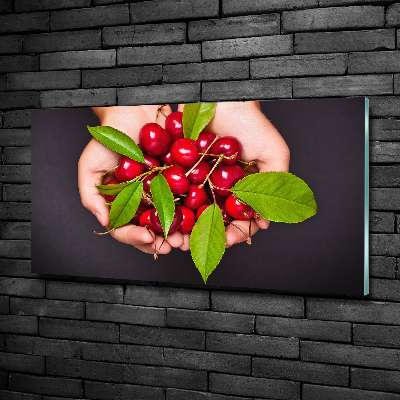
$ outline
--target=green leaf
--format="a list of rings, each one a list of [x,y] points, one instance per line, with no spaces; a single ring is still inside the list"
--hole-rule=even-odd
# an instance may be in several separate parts
[[[317,205],[315,201],[313,192],[303,180],[292,174],[287,172],[278,172],[275,171],[258,173],[247,176],[235,184],[231,190],[235,193],[238,198],[250,206],[266,219],[278,222],[295,223],[300,222],[316,214],[317,210]]]
[[[215,203],[205,209],[194,226],[190,238],[190,249],[193,260],[205,283],[210,275],[219,263],[225,251],[226,241],[226,236],[224,223],[222,213],[218,205]]]
[[[211,121],[215,114],[217,103],[192,103],[184,105],[183,114],[183,129],[185,138],[190,138],[196,140],[201,132],[208,124]]]
[[[124,133],[114,128],[107,126],[88,127],[88,129],[92,136],[94,137],[107,147],[116,152],[126,156],[133,160],[140,162],[144,162],[144,159],[142,151],[132,139]]]
[[[124,188],[130,184],[130,182],[123,182],[118,184],[98,185],[96,186],[101,193],[107,195],[118,195]]]
[[[164,176],[160,174],[151,180],[150,187],[153,202],[157,211],[158,216],[166,238],[167,239],[168,232],[170,228],[173,221],[175,209],[174,197],[168,184]]]
[[[109,215],[110,226],[110,230],[113,230],[130,222],[134,216],[137,210],[142,196],[143,188],[143,182],[132,182],[120,192],[112,203]]]

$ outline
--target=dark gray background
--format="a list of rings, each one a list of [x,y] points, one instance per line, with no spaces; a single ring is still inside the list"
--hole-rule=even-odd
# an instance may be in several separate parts
[[[262,102],[262,110],[284,137],[291,151],[291,172],[304,180],[314,192],[318,208],[317,215],[299,224],[271,223],[270,229],[255,234],[252,246],[242,243],[227,250],[221,262],[208,280],[209,285],[342,294],[363,294],[364,275],[364,98],[332,99]],[[202,279],[191,259],[190,253],[176,249],[154,261],[152,256],[116,241],[110,236],[93,235],[94,230],[102,230],[94,216],[81,206],[77,185],[77,163],[83,149],[91,137],[85,126],[98,126],[98,121],[89,108],[71,109],[35,110],[32,115],[32,271],[38,273],[169,282],[191,284],[202,284]]]

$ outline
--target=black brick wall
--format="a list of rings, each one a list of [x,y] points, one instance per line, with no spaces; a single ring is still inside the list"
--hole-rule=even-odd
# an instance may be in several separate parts
[[[389,0],[160,0],[127,2],[123,0],[1,0],[0,5],[0,285],[0,399],[16,400],[98,399],[205,400],[315,399],[320,400],[400,400],[400,211],[400,4]],[[337,298],[168,287],[164,285],[39,276],[30,273],[30,108],[250,99],[304,98],[358,95],[369,97],[371,108],[371,295],[366,298]]]

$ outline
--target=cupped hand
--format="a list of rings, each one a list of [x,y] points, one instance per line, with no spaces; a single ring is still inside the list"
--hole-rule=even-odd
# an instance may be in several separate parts
[[[93,138],[88,144],[81,155],[78,165],[78,183],[82,204],[97,217],[101,225],[109,229],[109,207],[105,204],[105,200],[96,187],[100,182],[103,174],[118,165],[120,155],[105,146]],[[127,134],[137,143],[139,142],[139,132],[142,126],[149,122],[154,122],[158,106],[153,104],[148,106],[116,107],[94,107],[93,110],[98,117],[102,126],[111,126]],[[178,232],[168,235],[168,240],[160,247],[164,238],[155,235],[155,243],[152,235],[146,228],[129,224],[116,229],[110,233],[116,240],[133,246],[144,252],[154,254],[155,246],[160,249],[157,254],[165,254],[171,251],[171,247],[180,247],[185,244],[182,234]],[[160,113],[157,122],[164,127],[166,118]],[[170,107],[164,107],[163,111],[168,115],[171,111]]]
[[[277,130],[262,112],[258,102],[248,101],[250,102],[226,102],[218,103],[215,116],[205,130],[212,132],[220,136],[233,136],[237,138],[242,145],[242,153],[241,160],[248,162],[254,161],[259,172],[274,171],[281,171],[288,172],[290,159],[290,151],[285,141]],[[238,229],[231,225],[226,228],[226,243],[227,247],[246,240],[246,236]],[[262,218],[259,220],[252,220],[251,233],[254,234],[260,229],[267,229],[270,222]],[[243,221],[235,220],[232,222],[244,232],[248,232],[250,221]],[[184,237],[184,243],[181,247],[182,250],[189,250],[189,236],[187,233]],[[183,104],[179,106],[179,110],[183,111]]]

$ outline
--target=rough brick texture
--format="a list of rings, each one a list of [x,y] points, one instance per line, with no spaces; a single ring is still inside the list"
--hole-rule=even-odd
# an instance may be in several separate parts
[[[153,400],[341,400],[400,400],[400,4],[393,0],[181,0],[2,0],[0,8],[0,398],[12,400],[134,399]],[[31,167],[31,110],[37,108],[148,104],[354,96],[367,96],[370,101],[370,295],[365,298],[319,297],[315,295],[190,288],[135,282],[37,275],[30,272],[31,236]]]

